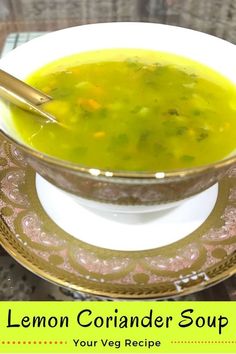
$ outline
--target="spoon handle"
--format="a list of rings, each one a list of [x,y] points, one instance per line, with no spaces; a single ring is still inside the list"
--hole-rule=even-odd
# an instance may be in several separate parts
[[[51,100],[51,97],[30,86],[22,81],[18,79],[6,72],[0,69],[0,96],[5,99],[18,106],[24,109],[32,112],[32,111],[50,120],[55,122],[56,120],[52,115],[45,111],[40,108],[40,105],[47,102]]]
[[[6,72],[0,69],[0,86],[7,89],[9,91],[14,92],[14,94],[25,99],[35,105],[39,105],[47,102],[52,99],[51,98],[51,97],[30,86],[24,82],[18,79]]]

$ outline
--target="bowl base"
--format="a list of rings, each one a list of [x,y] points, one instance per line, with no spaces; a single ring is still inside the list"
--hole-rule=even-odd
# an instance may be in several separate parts
[[[98,210],[81,205],[76,197],[56,187],[37,174],[36,177],[36,187],[38,196],[43,208],[52,220],[65,231],[76,238],[82,241],[96,246],[115,250],[128,251],[135,251],[162,247],[177,241],[187,236],[195,230],[206,220],[213,209],[217,199],[218,191],[218,184],[216,184],[205,191],[183,202],[179,206],[170,209],[147,213],[118,213],[106,212],[100,209]]]

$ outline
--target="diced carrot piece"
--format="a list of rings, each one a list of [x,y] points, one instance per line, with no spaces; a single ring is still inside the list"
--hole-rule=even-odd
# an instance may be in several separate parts
[[[97,110],[101,108],[101,104],[97,102],[97,101],[93,99],[89,99],[88,102],[92,109],[93,108],[95,110]]]
[[[97,138],[101,138],[105,136],[107,134],[103,131],[96,131],[98,132],[94,133],[94,137]]]
[[[93,112],[98,110],[102,107],[100,103],[93,99],[79,99],[79,103],[83,109],[87,110],[88,111]]]

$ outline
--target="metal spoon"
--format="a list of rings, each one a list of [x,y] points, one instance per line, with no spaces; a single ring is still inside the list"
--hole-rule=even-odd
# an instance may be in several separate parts
[[[40,106],[49,101],[53,99],[49,96],[34,88],[4,71],[0,69],[0,97],[5,99],[19,107],[25,110],[36,113],[36,114],[53,122],[57,122],[55,117],[49,113],[43,110]]]

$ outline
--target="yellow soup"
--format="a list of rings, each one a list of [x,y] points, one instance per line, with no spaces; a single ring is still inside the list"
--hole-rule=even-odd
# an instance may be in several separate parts
[[[53,101],[46,104],[44,108],[65,125],[64,127],[56,123],[50,123],[29,113],[21,111],[15,107],[11,107],[15,125],[20,135],[27,144],[49,155],[91,167],[112,170],[158,171],[192,167],[212,163],[231,154],[236,149],[236,87],[228,80],[204,65],[185,58],[166,53],[137,49],[113,49],[87,52],[60,59],[40,69],[28,78],[28,83],[38,88],[53,97]]]

